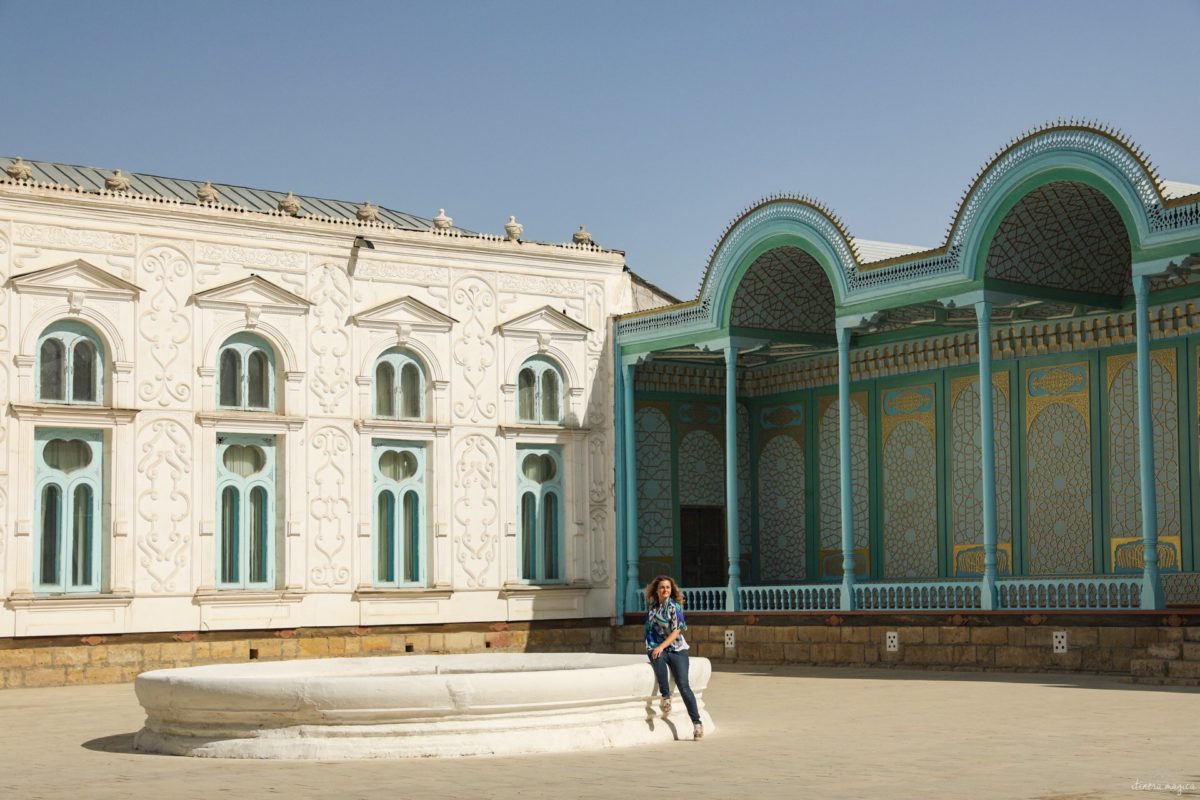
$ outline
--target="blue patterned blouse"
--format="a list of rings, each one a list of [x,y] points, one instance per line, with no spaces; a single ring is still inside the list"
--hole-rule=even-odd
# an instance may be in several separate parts
[[[667,649],[674,652],[688,649],[688,645],[682,632],[687,629],[684,613],[682,606],[672,598],[668,598],[665,604],[656,604],[648,607],[645,625],[645,639],[647,651],[651,651],[662,643],[674,629],[680,630],[679,634]]]

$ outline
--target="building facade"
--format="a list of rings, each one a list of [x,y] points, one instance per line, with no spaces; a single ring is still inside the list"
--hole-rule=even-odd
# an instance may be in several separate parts
[[[621,317],[617,324],[621,609],[640,609],[636,588],[660,571],[684,581],[692,608],[726,611],[1128,609],[1200,604],[1200,314],[1200,186],[1161,180],[1140,150],[1113,130],[1088,124],[1056,124],[1020,137],[991,158],[965,193],[942,245],[930,248],[854,239],[830,211],[806,197],[770,197],[740,215],[720,237],[695,300]]]
[[[514,220],[500,237],[457,229],[443,212],[430,221],[386,209],[282,193],[0,158],[0,393],[5,409],[0,435],[0,638],[610,617],[614,602],[614,540],[611,315],[663,299],[628,273],[621,253],[598,248],[583,232],[565,246],[524,241]]]

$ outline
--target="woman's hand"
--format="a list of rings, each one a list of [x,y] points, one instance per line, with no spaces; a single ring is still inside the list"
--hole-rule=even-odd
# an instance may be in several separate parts
[[[651,660],[657,660],[661,655],[663,651],[664,647],[661,645],[651,650]]]

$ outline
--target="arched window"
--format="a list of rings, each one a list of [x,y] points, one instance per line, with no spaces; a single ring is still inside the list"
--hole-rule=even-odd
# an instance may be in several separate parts
[[[425,474],[425,449],[423,444],[376,440],[372,450],[375,499],[374,540],[374,584],[383,587],[409,585],[423,585],[425,581],[424,553],[426,524],[424,520]]]
[[[239,333],[229,338],[221,347],[218,358],[218,404],[221,408],[255,411],[271,411],[275,409],[275,357],[272,347],[258,336],[248,333]]]
[[[398,349],[390,349],[381,355],[376,362],[374,380],[374,408],[376,417],[418,420],[425,419],[425,374],[422,365],[411,353]]]
[[[35,434],[35,515],[37,531],[34,584],[39,593],[100,592],[101,580],[101,521],[104,451],[102,432],[71,429],[36,429]]]
[[[536,357],[524,362],[518,374],[518,421],[542,424],[563,424],[563,383],[561,371],[556,363],[543,357]]]
[[[219,435],[217,441],[217,489],[219,526],[217,548],[217,584],[223,588],[266,589],[274,588],[276,515],[275,510],[275,445],[273,437]]]
[[[103,388],[104,351],[100,341],[92,329],[78,322],[65,320],[54,323],[43,332],[38,341],[37,388],[37,399],[41,402],[77,404],[97,404],[103,401]]]
[[[532,582],[556,582],[564,579],[562,499],[563,488],[560,450],[556,448],[535,448],[517,447],[518,475],[519,519],[520,579]]]

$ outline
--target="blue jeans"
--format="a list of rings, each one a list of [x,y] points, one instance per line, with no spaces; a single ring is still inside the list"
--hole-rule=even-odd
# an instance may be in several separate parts
[[[656,660],[650,661],[662,697],[670,697],[670,689],[667,670],[674,679],[689,716],[693,724],[701,724],[696,699],[689,683],[689,659],[687,650],[672,651],[668,649]]]

